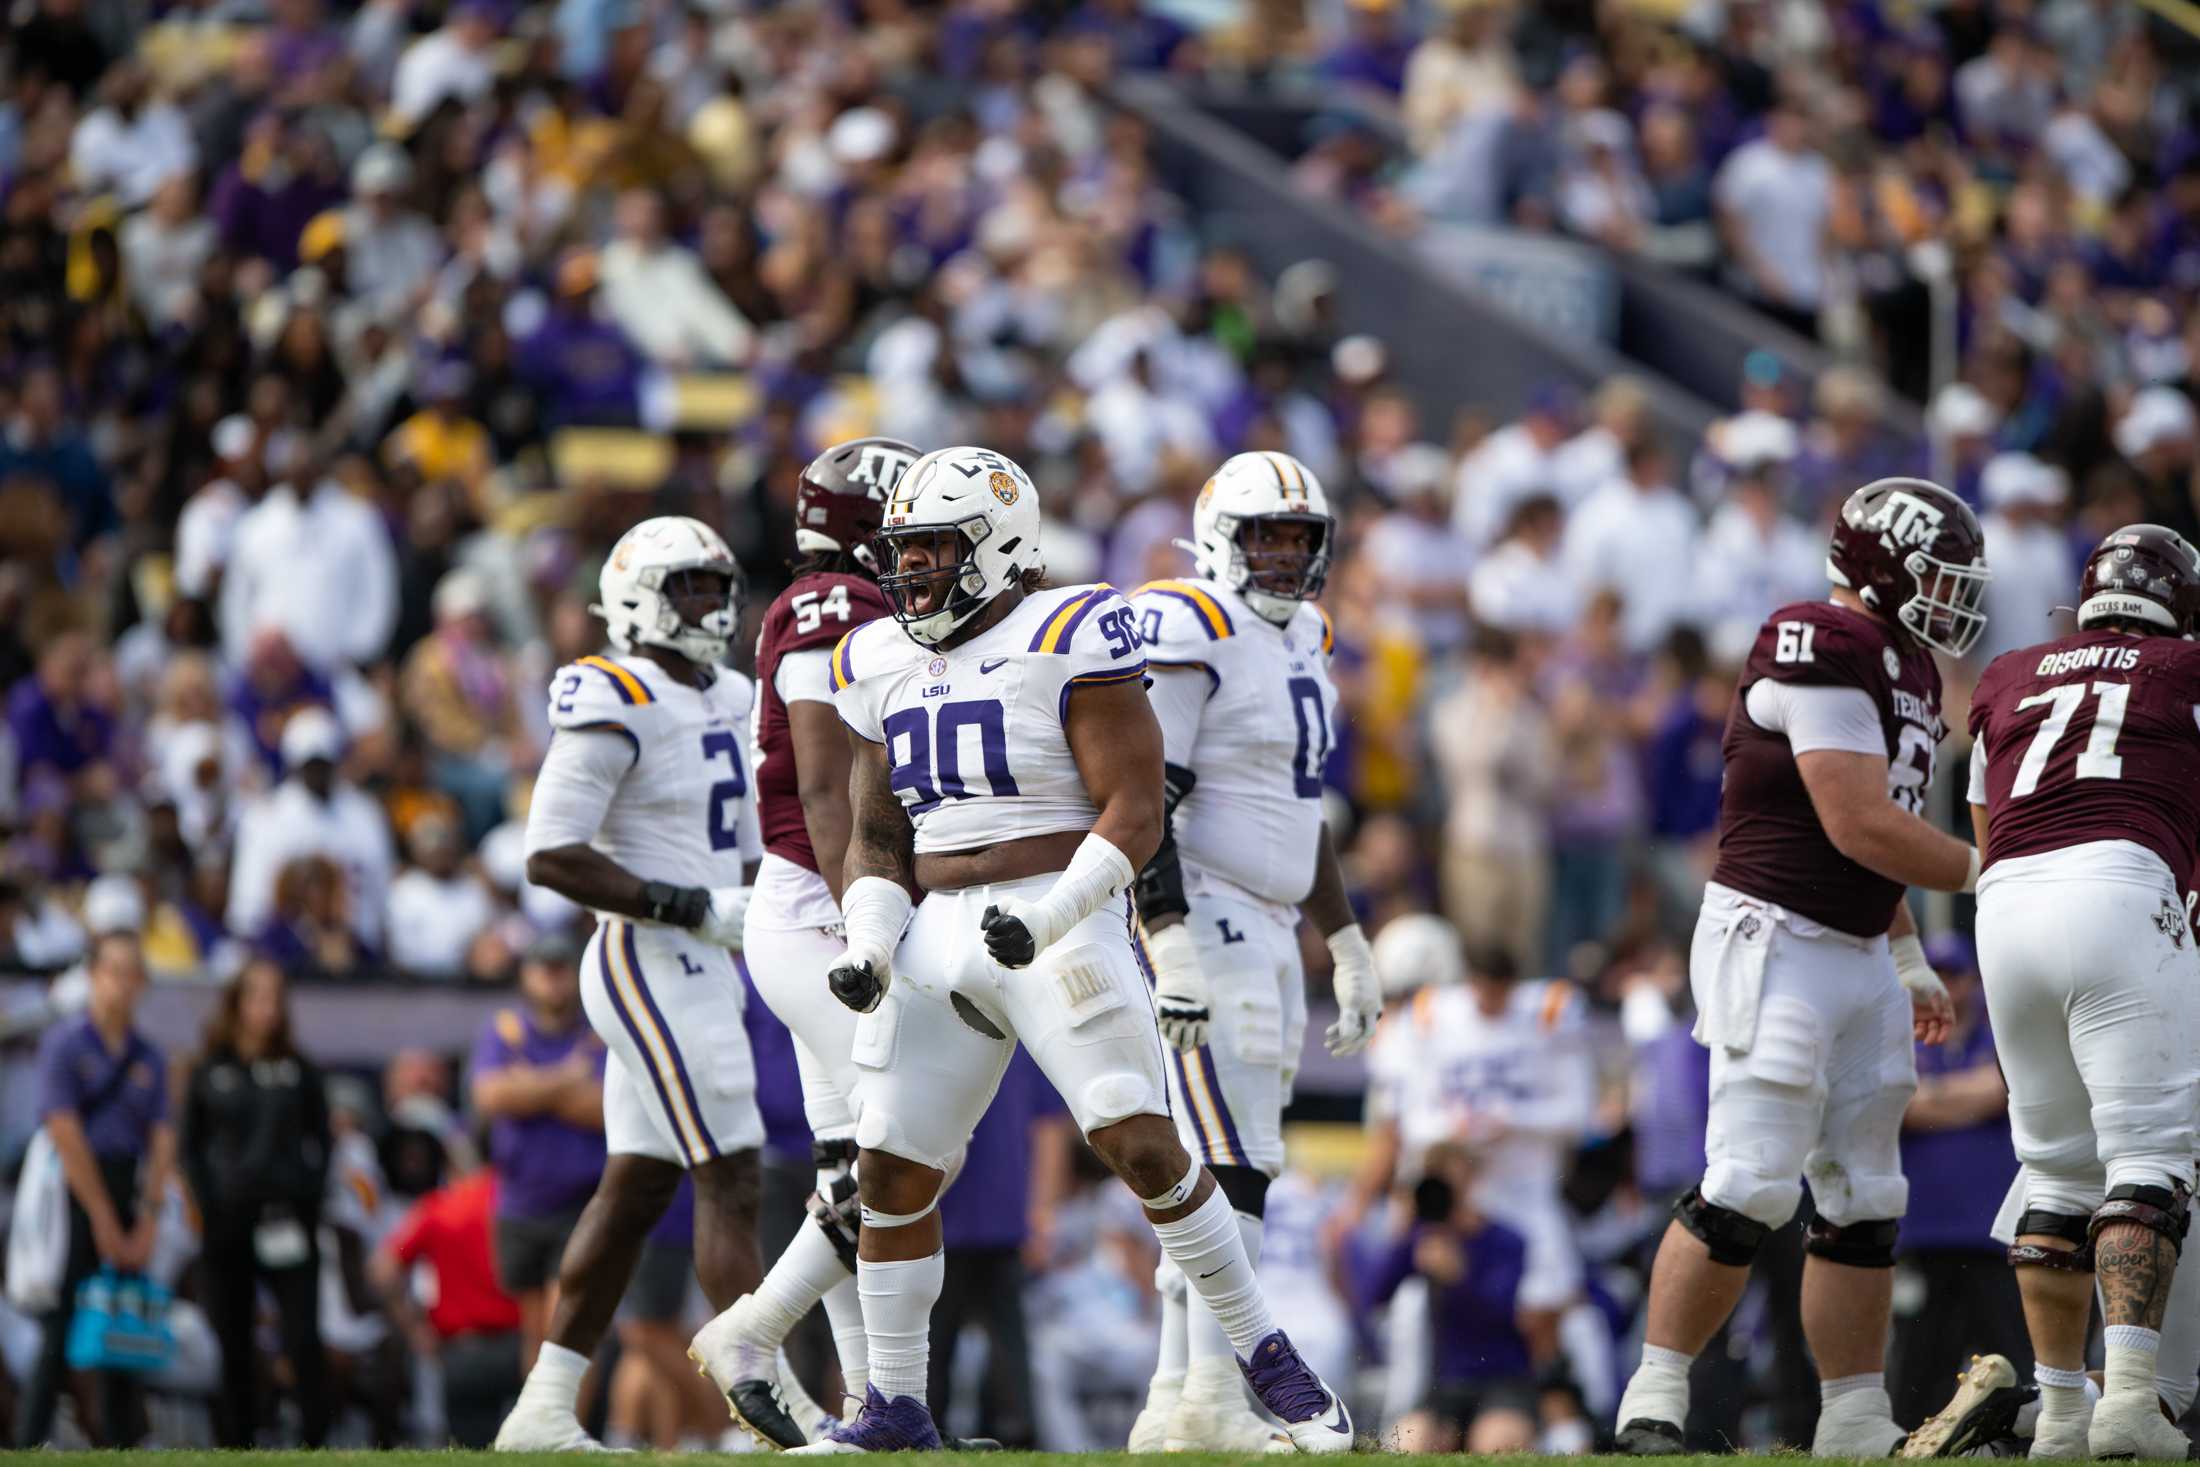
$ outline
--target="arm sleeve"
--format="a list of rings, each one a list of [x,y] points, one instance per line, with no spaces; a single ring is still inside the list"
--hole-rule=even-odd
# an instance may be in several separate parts
[[[596,836],[617,788],[634,763],[635,752],[630,735],[623,739],[611,730],[568,729],[555,733],[536,780],[528,813],[524,847],[526,854],[587,843]]]
[[[834,703],[831,668],[833,652],[824,648],[810,648],[783,654],[774,668],[772,683],[774,691],[783,703],[789,704],[800,701]]]
[[[1746,696],[1747,713],[1763,729],[1786,733],[1794,754],[1827,750],[1886,756],[1887,740],[1879,710],[1870,694],[1854,686],[1776,682],[1766,677],[1752,684]]]

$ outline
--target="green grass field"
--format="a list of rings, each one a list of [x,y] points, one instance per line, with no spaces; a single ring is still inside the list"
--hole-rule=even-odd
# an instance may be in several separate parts
[[[468,1467],[477,1462],[483,1467],[571,1467],[582,1458],[553,1454],[503,1456],[482,1452],[225,1452],[177,1450],[161,1452],[157,1460],[165,1467],[215,1467],[245,1463],[275,1467]],[[1006,1453],[978,1454],[932,1454],[921,1460],[936,1467],[1045,1467],[1049,1464],[1124,1464],[1143,1459],[1118,1452],[1083,1454]],[[143,1453],[87,1452],[53,1458],[72,1467],[143,1467],[147,1457]],[[1257,1462],[1262,1458],[1218,1453],[1174,1455],[1166,1460],[1184,1467],[1216,1467]],[[1522,1456],[1473,1459],[1491,1467],[1549,1467],[1560,1458]],[[1385,1463],[1443,1463],[1455,1467],[1465,1459],[1459,1456],[1404,1456],[1383,1453]],[[628,1460],[638,1462],[693,1463],[697,1456],[640,1454]],[[1690,1467],[1737,1459],[1702,1456],[1663,1459],[1677,1467]],[[1582,1464],[1616,1464],[1636,1460],[1614,1456],[1571,1459]],[[1770,1455],[1800,1458],[1808,1454],[1790,1451]]]

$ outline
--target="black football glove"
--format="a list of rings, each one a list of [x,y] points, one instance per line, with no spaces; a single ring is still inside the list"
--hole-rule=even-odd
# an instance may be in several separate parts
[[[1019,968],[1029,965],[1036,957],[1036,943],[1023,919],[1005,913],[997,906],[988,906],[981,920],[981,927],[988,952],[994,962],[1007,968]]]
[[[700,887],[676,887],[667,882],[651,881],[642,884],[641,896],[649,920],[684,929],[696,928],[709,916],[711,895],[708,889]]]
[[[828,971],[828,986],[834,996],[847,1007],[860,1014],[866,1014],[876,1009],[882,1000],[889,980],[881,976],[868,960],[851,963],[844,963]]]

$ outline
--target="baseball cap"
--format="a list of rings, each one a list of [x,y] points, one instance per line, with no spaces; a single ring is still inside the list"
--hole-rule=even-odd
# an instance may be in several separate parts
[[[134,876],[110,872],[95,879],[86,888],[83,910],[85,927],[94,938],[121,931],[133,933],[143,930],[146,914],[142,890]]]
[[[1944,437],[1986,436],[1992,434],[1998,426],[1999,416],[1988,399],[1974,387],[1957,381],[1946,386],[1933,398],[1928,417],[1929,426],[1936,435]]]
[[[328,710],[318,707],[308,707],[293,714],[284,726],[280,741],[280,751],[285,769],[292,772],[315,759],[334,762],[341,753],[344,741],[340,727]]]
[[[2121,419],[2116,423],[2113,434],[2116,449],[2126,458],[2137,458],[2165,441],[2194,436],[2195,414],[2191,399],[2174,387],[2152,387],[2138,393]]]
[[[2061,471],[2028,453],[2009,452],[1996,455],[1988,461],[1981,472],[1980,491],[1986,508],[1995,509],[2017,505],[2058,506],[2067,499],[2067,484]]]

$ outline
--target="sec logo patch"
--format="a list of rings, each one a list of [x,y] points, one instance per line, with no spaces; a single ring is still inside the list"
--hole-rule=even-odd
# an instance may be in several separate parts
[[[1019,491],[1015,479],[1007,472],[1000,470],[993,470],[988,476],[988,486],[996,498],[1005,505],[1011,505],[1016,501]]]

